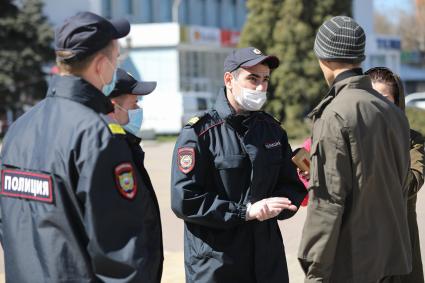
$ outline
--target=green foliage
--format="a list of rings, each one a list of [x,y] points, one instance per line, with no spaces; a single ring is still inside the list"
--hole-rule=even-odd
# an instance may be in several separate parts
[[[351,14],[351,0],[284,0],[278,1],[266,0],[262,1],[248,0],[247,5],[249,12],[245,26],[242,32],[240,46],[254,46],[262,50],[266,53],[278,55],[282,64],[272,73],[271,84],[269,88],[269,99],[265,109],[281,120],[284,124],[289,136],[294,138],[303,136],[309,127],[305,126],[304,117],[321,99],[326,93],[328,89],[313,50],[315,35],[316,31],[325,20],[333,16]]]
[[[297,120],[302,119],[307,112],[317,103],[322,93],[326,91],[325,83],[313,52],[313,46],[316,28],[309,21],[313,16],[314,7],[305,7],[303,1],[293,0],[285,0],[280,12],[280,18],[276,23],[276,27],[273,35],[274,41],[274,45],[271,51],[279,56],[282,62],[278,69],[272,74],[272,83],[274,87],[273,107],[272,110],[283,119]],[[293,111],[294,105],[298,105],[298,111]],[[312,5],[314,1],[306,5]]]
[[[239,47],[253,46],[261,50],[266,53],[271,46],[274,27],[275,23],[278,19],[280,7],[282,6],[283,0],[264,0],[260,1],[256,0],[247,0],[247,8],[249,12],[247,16],[247,20],[244,26],[239,43]]]
[[[411,128],[419,132],[423,135],[425,135],[425,110],[418,108],[411,107],[407,107],[406,110],[406,114],[408,118],[409,122]]]
[[[158,142],[170,142],[175,143],[177,140],[178,136],[176,135],[159,135],[155,137],[155,140]]]
[[[293,140],[297,140],[301,143],[303,141],[307,138],[311,136],[311,122],[309,119],[299,120],[292,120],[288,119],[283,123],[283,127],[287,133],[289,139]]]
[[[42,14],[43,0],[25,0],[19,9],[11,1],[1,0],[0,23],[0,104],[16,110],[22,109],[25,104],[33,104],[37,100],[45,96],[47,85],[45,79],[45,75],[42,70],[42,66],[49,61],[54,59],[54,54],[51,44],[53,37],[53,32],[45,17]]]

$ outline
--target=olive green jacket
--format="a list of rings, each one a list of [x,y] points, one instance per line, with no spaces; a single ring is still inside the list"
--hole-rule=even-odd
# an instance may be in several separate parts
[[[423,136],[419,133],[413,130],[410,130],[410,138],[411,144],[410,148],[411,166],[409,174],[409,188],[408,193],[409,197],[407,205],[407,213],[412,251],[412,265],[413,269],[411,273],[402,277],[401,280],[402,283],[409,283],[424,282],[424,278],[423,267],[421,257],[420,241],[418,228],[416,211],[417,193],[424,184],[425,166],[425,154],[424,145],[425,141]]]
[[[308,212],[303,231],[299,252],[299,260],[306,274],[305,282],[374,282],[386,276],[409,273],[411,269],[411,251],[406,213],[407,187],[409,167],[409,124],[403,112],[372,89],[371,81],[368,76],[356,75],[345,79],[334,84],[328,94],[311,113],[314,122],[312,138]]]
[[[423,136],[419,133],[413,130],[410,130],[411,142],[410,156],[411,158],[411,169],[409,173],[410,177],[409,188],[409,199],[417,197],[415,196],[421,188],[424,183],[425,167],[425,154],[424,145],[425,141]]]

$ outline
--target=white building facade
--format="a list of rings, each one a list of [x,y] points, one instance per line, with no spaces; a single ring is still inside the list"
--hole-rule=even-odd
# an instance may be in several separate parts
[[[374,30],[374,5],[372,0],[353,0],[353,16],[358,23],[362,26],[366,34],[366,58],[363,64],[363,68],[366,70],[372,67],[383,66],[387,67],[399,74],[401,69],[400,60],[401,42],[400,37],[376,34]]]
[[[218,89],[223,85],[223,63],[226,56],[237,43],[246,15],[246,0],[77,0],[69,1],[45,0],[45,13],[54,25],[60,24],[66,18],[80,11],[90,11],[101,15],[107,18],[126,18],[132,23],[130,35],[120,41],[124,59],[119,66],[130,72],[137,80],[158,81],[156,91],[143,98],[144,118],[142,129],[146,131],[152,130],[156,133],[163,134],[174,134],[179,132],[181,128],[191,116],[199,114],[211,107]]]

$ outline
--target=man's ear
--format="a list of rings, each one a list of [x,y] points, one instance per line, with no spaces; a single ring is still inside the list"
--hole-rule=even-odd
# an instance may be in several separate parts
[[[325,60],[319,59],[319,61],[322,65],[328,69],[332,69],[333,65],[332,66],[332,62]]]
[[[96,74],[100,74],[102,70],[103,64],[105,64],[105,56],[102,54],[100,53],[96,55],[92,62],[92,63],[94,66],[94,67]]]
[[[233,77],[231,73],[229,72],[225,72],[224,75],[224,83],[227,89],[231,89],[232,87],[232,83]]]

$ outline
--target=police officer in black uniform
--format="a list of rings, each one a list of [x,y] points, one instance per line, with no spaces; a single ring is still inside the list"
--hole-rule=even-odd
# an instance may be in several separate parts
[[[185,221],[185,269],[187,282],[289,282],[283,243],[277,221],[292,217],[307,193],[297,176],[296,169],[291,162],[292,151],[285,132],[274,118],[260,110],[266,100],[266,95],[271,69],[278,67],[279,61],[276,57],[263,55],[260,50],[252,47],[234,50],[226,59],[224,65],[224,79],[225,87],[219,92],[215,108],[201,117],[193,117],[182,131],[175,146],[172,168],[172,208],[176,215]]]
[[[66,20],[62,26],[56,30],[55,47],[61,75],[53,78],[46,98],[21,117],[12,125],[5,138],[1,154],[1,238],[5,256],[6,282],[160,282],[162,268],[162,250],[156,234],[151,234],[151,229],[158,226],[157,219],[153,213],[156,209],[146,181],[140,173],[121,126],[106,115],[115,109],[107,96],[114,89],[119,48],[117,40],[129,34],[130,26],[127,20],[109,21],[93,13],[82,12]]]
[[[114,112],[110,113],[111,118],[117,121],[124,129],[126,133],[126,139],[130,147],[136,167],[145,183],[146,187],[149,191],[155,209],[151,211],[145,211],[150,214],[153,220],[150,228],[150,232],[152,241],[151,245],[163,250],[161,225],[159,205],[156,196],[155,192],[148,173],[144,165],[144,159],[145,153],[140,144],[142,140],[141,129],[143,118],[143,110],[142,105],[143,96],[150,94],[156,89],[157,82],[137,81],[131,74],[120,68],[117,68],[117,80],[114,89],[109,97],[114,105]],[[161,262],[163,259],[163,253],[155,255],[161,257]]]

